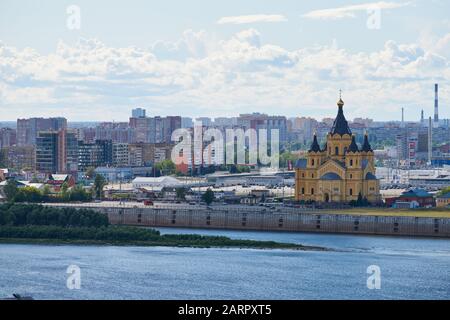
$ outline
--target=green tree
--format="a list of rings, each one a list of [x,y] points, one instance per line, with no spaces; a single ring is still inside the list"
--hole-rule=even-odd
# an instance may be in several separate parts
[[[162,174],[163,175],[168,175],[175,174],[176,168],[175,164],[169,159],[165,159],[167,160],[164,160],[155,164],[155,169],[160,171]]]
[[[69,188],[68,184],[65,182],[64,182],[61,187],[61,197],[63,201],[68,201],[69,197],[69,191],[68,193]]]
[[[42,196],[44,201],[48,201],[50,199],[51,191],[50,187],[47,185],[45,185],[42,191]]]
[[[293,165],[299,157],[297,156],[291,152],[287,151],[284,152],[280,154],[280,167],[286,168],[287,166],[288,168],[288,163],[290,160]]]
[[[440,196],[446,194],[450,192],[450,186],[448,186],[441,190],[440,191],[438,194]]]
[[[106,184],[106,180],[105,179],[102,175],[98,174],[95,177],[93,189],[95,197],[98,199],[104,198],[103,197],[103,190]]]
[[[90,194],[84,189],[82,185],[78,185],[74,187],[73,187],[71,191],[69,193],[69,201],[90,201],[92,198],[91,194]]]
[[[6,184],[4,188],[4,192],[8,201],[14,201],[15,198],[18,192],[17,182],[15,180],[11,179],[9,179]]]
[[[202,196],[202,200],[208,205],[209,205],[213,202],[215,198],[214,193],[209,187],[204,194]]]

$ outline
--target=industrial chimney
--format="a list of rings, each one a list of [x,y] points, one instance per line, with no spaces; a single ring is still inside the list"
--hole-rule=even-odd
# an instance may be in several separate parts
[[[432,119],[430,115],[429,119],[428,128],[428,165],[431,165],[432,159],[432,123]]]
[[[438,84],[435,84],[435,94],[434,111],[434,122],[437,123],[439,122],[438,109]]]
[[[404,125],[404,109],[402,106],[401,113],[402,111],[401,118],[401,126],[403,129]]]

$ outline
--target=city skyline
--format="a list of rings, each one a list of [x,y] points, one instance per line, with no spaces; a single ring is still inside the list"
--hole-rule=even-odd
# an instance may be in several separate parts
[[[367,117],[382,121],[399,119],[402,106],[407,112],[407,120],[418,118],[423,108],[426,118],[433,115],[435,82],[440,84],[440,118],[450,118],[450,49],[450,21],[445,15],[450,4],[440,1],[320,1],[315,4],[299,4],[290,0],[275,4],[255,2],[211,5],[197,0],[194,5],[176,3],[182,10],[174,12],[169,1],[164,4],[138,1],[113,4],[99,1],[94,4],[83,0],[72,3],[64,0],[57,4],[47,1],[38,4],[24,1],[5,1],[0,4],[0,107],[3,121],[35,116],[63,116],[74,121],[109,121],[127,118],[131,108],[144,107],[149,115],[169,115],[221,117],[256,112],[292,116],[333,117],[338,91],[342,89],[347,111],[355,117]]]

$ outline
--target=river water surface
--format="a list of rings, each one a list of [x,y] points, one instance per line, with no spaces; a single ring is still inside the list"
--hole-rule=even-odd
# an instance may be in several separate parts
[[[244,249],[208,249],[149,247],[67,246],[22,245],[0,244],[0,297],[6,297],[14,293],[30,295],[36,299],[450,299],[450,240],[436,239],[322,234],[180,229],[159,228],[162,233],[192,233],[210,235],[221,235],[241,239],[270,240],[328,247],[337,250],[328,252],[308,251]],[[66,284],[68,276],[66,270],[69,265],[77,265],[81,271],[81,289],[69,290]],[[381,271],[381,289],[367,289],[367,267],[377,265]]]

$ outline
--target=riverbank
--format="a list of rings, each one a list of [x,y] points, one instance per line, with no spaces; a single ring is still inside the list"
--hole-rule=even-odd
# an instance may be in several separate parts
[[[150,229],[145,230],[134,227],[109,227],[106,233],[102,227],[97,230],[90,228],[72,228],[50,227],[26,226],[24,227],[0,227],[0,243],[5,244],[25,244],[48,245],[85,245],[118,246],[161,247],[217,248],[263,249],[281,249],[311,251],[328,251],[329,249],[323,247],[313,246],[307,246],[291,243],[286,243],[271,241],[263,241],[232,239],[222,236],[205,236],[193,234],[180,234],[160,235],[158,231]],[[127,235],[128,239],[123,239],[123,234]]]

